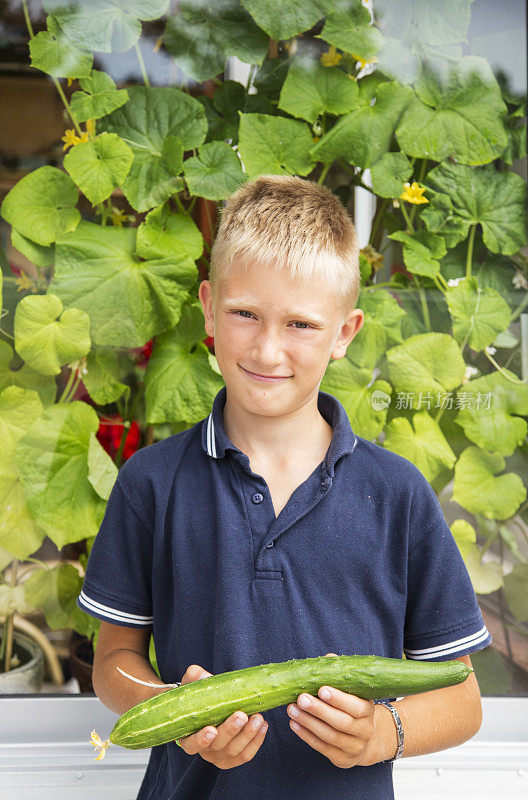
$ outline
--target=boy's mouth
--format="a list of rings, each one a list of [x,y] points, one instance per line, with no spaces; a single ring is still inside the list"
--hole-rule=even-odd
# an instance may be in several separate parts
[[[273,383],[278,383],[292,376],[269,376],[251,372],[241,367],[242,370],[250,377],[258,381]]]

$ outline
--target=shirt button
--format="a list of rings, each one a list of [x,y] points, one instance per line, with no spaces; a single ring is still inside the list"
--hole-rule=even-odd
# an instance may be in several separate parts
[[[272,541],[270,542],[268,542],[266,546],[269,549],[273,547],[274,546],[274,542]]]
[[[257,504],[261,503],[263,500],[263,495],[260,493],[254,493],[251,498],[254,503]]]

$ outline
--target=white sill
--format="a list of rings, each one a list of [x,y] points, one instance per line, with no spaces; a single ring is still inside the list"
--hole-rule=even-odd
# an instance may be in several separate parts
[[[98,800],[132,800],[137,794],[151,750],[131,750],[111,745],[102,761],[95,761],[96,752],[90,742],[92,728],[103,740],[108,736],[118,716],[107,708],[93,695],[15,695],[0,697],[0,800],[72,800],[92,800],[96,789]],[[528,796],[528,698],[483,697],[483,723],[477,735],[460,746],[418,757],[403,758],[394,763],[393,776],[396,800],[421,796],[435,800],[525,800]]]

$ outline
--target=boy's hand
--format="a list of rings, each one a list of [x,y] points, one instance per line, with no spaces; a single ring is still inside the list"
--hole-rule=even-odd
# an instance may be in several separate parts
[[[298,704],[305,698],[310,701],[309,707],[304,709],[292,703],[288,706],[287,711],[291,718],[290,726],[307,744],[327,757],[336,767],[347,768],[358,765],[367,767],[372,763],[368,756],[368,747],[374,732],[374,712],[375,706],[373,700],[366,700],[334,688],[325,686],[319,689],[319,697],[324,688],[331,692],[330,698],[324,700],[305,693],[299,695]],[[296,723],[300,726],[297,730],[293,727]],[[299,711],[296,717],[292,711]],[[333,656],[337,654],[330,653],[326,656]]]
[[[259,749],[265,737],[267,726],[261,714],[253,714],[249,720],[246,714],[240,710],[235,712],[216,728],[212,726],[207,726],[193,734],[179,739],[182,748],[190,755],[199,754],[204,760],[208,761],[221,769],[228,769],[241,765],[250,761]],[[181,681],[182,685],[212,675],[197,665],[190,665]],[[206,739],[207,733],[214,733],[211,740]]]

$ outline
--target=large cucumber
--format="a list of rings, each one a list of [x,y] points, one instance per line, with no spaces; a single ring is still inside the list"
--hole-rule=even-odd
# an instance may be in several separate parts
[[[462,683],[473,670],[460,660],[432,662],[357,655],[349,656],[342,655],[289,660],[285,662],[264,664],[243,669],[221,673],[165,691],[132,707],[118,719],[109,737],[110,742],[132,749],[148,748],[190,735],[209,725],[216,726],[223,722],[235,711],[240,710],[250,715],[294,702],[303,691],[316,695],[321,685],[327,685],[366,699],[379,699],[410,695]]]

